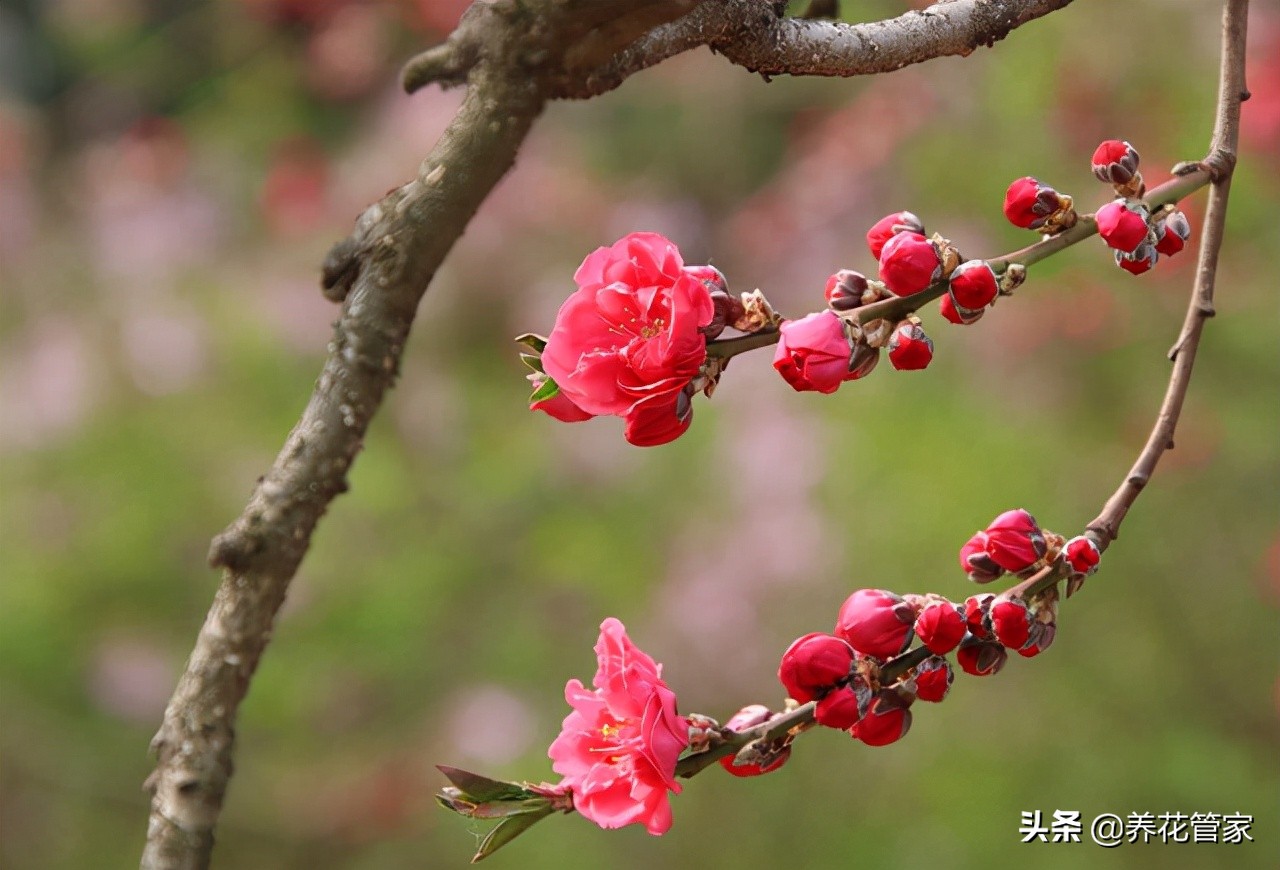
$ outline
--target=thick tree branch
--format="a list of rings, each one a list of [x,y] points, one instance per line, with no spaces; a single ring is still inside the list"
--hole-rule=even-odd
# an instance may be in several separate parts
[[[1219,254],[1223,239],[1231,176],[1236,162],[1241,101],[1247,96],[1244,75],[1248,0],[1228,0],[1224,7],[1221,66],[1215,126],[1208,156],[1200,164],[1215,175],[1209,194],[1199,252],[1196,276],[1181,334],[1170,352],[1174,367],[1155,425],[1144,447],[1124,481],[1086,529],[1104,551],[1117,537],[1121,523],[1149,480],[1162,454],[1174,446],[1173,438],[1189,384],[1201,334],[1206,320],[1214,314],[1213,300]]]
[[[587,77],[582,87],[565,87],[556,96],[584,98],[611,90],[632,74],[684,51],[706,45],[736,64],[765,75],[806,75],[846,77],[887,72],[937,57],[969,54],[981,46],[991,46],[1019,26],[1068,5],[1072,0],[945,0],[923,10],[913,10],[895,18],[858,24],[778,16],[769,0],[705,0],[697,8],[679,20],[653,30]]]
[[[154,795],[143,868],[200,868],[208,865],[214,829],[232,767],[233,722],[294,573],[308,547],[312,531],[333,497],[346,489],[346,477],[372,417],[394,379],[417,305],[434,273],[482,201],[513,163],[519,146],[543,104],[543,96],[532,82],[515,80],[478,69],[460,111],[422,166],[418,179],[393,192],[365,213],[340,265],[335,267],[350,287],[326,363],[307,408],[242,515],[212,543],[210,563],[225,570],[220,588],[153,744],[159,762],[147,785]]]

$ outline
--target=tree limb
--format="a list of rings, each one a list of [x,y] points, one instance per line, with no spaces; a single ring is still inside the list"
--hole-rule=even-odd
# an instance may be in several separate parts
[[[147,785],[152,792],[151,819],[142,864],[144,868],[198,868],[208,866],[215,824],[232,770],[233,722],[294,573],[308,547],[312,531],[333,497],[346,489],[346,476],[383,394],[393,383],[417,305],[434,273],[486,195],[513,164],[519,146],[544,102],[536,85],[484,73],[474,74],[462,108],[424,163],[416,180],[392,192],[362,216],[344,271],[351,287],[335,330],[332,349],[305,411],[241,516],[212,543],[210,564],[225,569],[219,590],[152,746],[159,762]]]
[[[993,45],[1021,25],[1068,5],[1072,0],[948,0],[886,20],[857,24],[777,16],[769,0],[706,0],[685,17],[655,29],[586,77],[580,87],[568,82],[555,96],[585,98],[611,90],[632,74],[685,51],[705,45],[736,64],[764,75],[805,75],[847,77],[888,72],[940,56],[967,56],[979,47]]]

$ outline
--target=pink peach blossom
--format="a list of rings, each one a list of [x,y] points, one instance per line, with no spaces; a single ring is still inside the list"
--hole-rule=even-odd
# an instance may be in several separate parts
[[[598,667],[590,692],[576,679],[568,681],[564,694],[573,711],[564,719],[562,731],[548,750],[555,771],[563,777],[560,785],[571,789],[575,810],[604,829],[643,822],[650,834],[659,835],[669,830],[672,820],[667,790],[677,794],[682,790],[674,778],[677,759],[687,744],[688,722],[676,713],[676,697],[661,678],[661,667],[629,640],[622,622],[612,618],[604,620],[596,647]]]

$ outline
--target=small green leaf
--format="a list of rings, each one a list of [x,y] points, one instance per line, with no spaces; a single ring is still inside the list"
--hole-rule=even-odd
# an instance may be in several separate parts
[[[512,782],[495,780],[476,773],[442,765],[436,766],[462,793],[461,797],[469,801],[480,802],[511,800],[521,800],[536,796],[520,785]]]
[[[540,373],[545,373],[540,355],[522,353],[518,355],[522,362],[531,369]]]
[[[550,378],[548,378],[539,388],[534,391],[529,400],[530,404],[553,398],[560,392],[558,385]]]
[[[547,344],[547,338],[533,333],[526,333],[518,336],[514,339],[516,343],[525,345],[541,355]]]
[[[534,824],[552,813],[550,806],[536,811],[510,817],[497,824],[482,840],[470,863],[475,863],[487,857],[500,848],[510,842]]]

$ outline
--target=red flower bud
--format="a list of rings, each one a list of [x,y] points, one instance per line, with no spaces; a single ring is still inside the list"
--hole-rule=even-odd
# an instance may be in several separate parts
[[[1049,218],[1062,209],[1070,207],[1070,200],[1064,197],[1051,187],[1040,182],[1032,177],[1024,177],[1016,180],[1010,185],[1006,193],[1003,208],[1006,218],[1015,226],[1028,229],[1037,229],[1045,225]]]
[[[1109,247],[1125,253],[1133,253],[1148,237],[1148,228],[1149,210],[1140,202],[1118,199],[1105,205],[1096,212],[1095,218],[1100,235]]]
[[[1121,185],[1127,184],[1137,172],[1139,161],[1139,154],[1127,141],[1115,140],[1106,140],[1100,144],[1093,154],[1091,164],[1093,174],[1101,181]]]
[[[954,678],[954,674],[947,660],[938,654],[922,661],[915,669],[916,694],[919,700],[934,703],[943,701],[948,694]]]
[[[1074,574],[1085,576],[1092,574],[1097,570],[1100,562],[1101,552],[1093,540],[1085,536],[1078,536],[1067,541],[1064,546],[1063,551],[1064,558]]]
[[[910,296],[925,289],[942,276],[942,262],[935,244],[920,233],[905,231],[895,235],[884,245],[879,258],[879,276],[890,292],[900,296]]]
[[[933,653],[943,655],[953,650],[963,638],[967,630],[966,622],[959,607],[946,599],[939,598],[929,602],[918,614],[913,628],[923,644]]]
[[[736,755],[729,755],[719,759],[720,765],[729,773],[738,777],[750,777],[764,774],[780,768],[790,756],[792,747],[788,744],[778,749],[765,754],[758,763],[735,764]],[[728,720],[724,727],[728,731],[741,732],[762,724],[772,718],[775,714],[765,706],[756,704],[745,707]]]
[[[831,310],[826,310],[810,314],[801,319],[784,321],[780,327],[781,336],[776,348],[773,366],[796,391],[817,391],[827,394],[834,392],[843,382],[861,377],[871,369],[854,356],[856,348],[851,346],[845,322]],[[879,353],[872,353],[870,367],[874,365]],[[870,349],[863,342],[858,347]]]
[[[986,261],[972,260],[961,264],[953,271],[949,278],[950,295],[955,305],[970,312],[980,311],[992,302],[998,294],[998,283],[994,271]]]
[[[1032,515],[1020,508],[1000,514],[986,529],[987,538],[986,553],[998,566],[1013,573],[1018,573],[1032,568],[1047,553],[1047,545],[1044,535]]]
[[[843,639],[820,633],[810,633],[794,641],[782,656],[778,676],[789,696],[799,702],[804,703],[823,695],[838,682],[847,677],[854,661],[854,650]]]
[[[994,636],[999,642],[1010,649],[1019,650],[1028,642],[1031,628],[1031,615],[1026,602],[1019,598],[1010,598],[1000,597],[994,600],[990,608],[990,622]]]
[[[882,659],[887,659],[906,651],[913,635],[912,627],[916,616],[915,609],[901,597],[891,592],[875,589],[861,589],[854,592],[840,608],[834,634],[846,641],[858,652]]]
[[[1140,275],[1150,270],[1157,263],[1159,255],[1155,246],[1144,242],[1132,254],[1125,254],[1119,251],[1114,252],[1115,263],[1121,268],[1135,275]]]
[[[925,231],[922,223],[918,217],[909,211],[903,211],[886,216],[879,220],[868,232],[866,238],[872,256],[878,260],[886,243],[891,238],[898,233],[907,231],[923,235]]]
[[[1156,225],[1156,234],[1158,241],[1155,247],[1158,253],[1168,256],[1178,253],[1182,250],[1191,233],[1191,229],[1185,214],[1179,211],[1174,211],[1169,214]]]
[[[736,764],[736,756],[732,755],[721,757],[718,762],[729,773],[738,777],[749,777],[761,775],[777,770],[788,760],[791,754],[791,746],[787,745],[771,753],[758,763],[752,762]]]
[[[980,319],[986,310],[980,309],[976,311],[965,309],[957,305],[950,291],[945,295],[940,298],[939,309],[942,316],[947,320],[958,325],[969,325]]]
[[[864,678],[858,678],[850,684],[838,686],[818,701],[814,713],[815,720],[821,725],[841,730],[847,730],[855,725],[867,711],[872,697],[871,688]]]
[[[859,272],[852,270],[840,270],[829,277],[826,283],[824,295],[830,308],[839,311],[846,311],[857,307],[862,304],[862,298],[868,287],[867,279]]]
[[[956,653],[957,662],[965,672],[975,676],[987,676],[997,674],[1007,660],[1007,652],[1001,644],[993,639],[981,640],[970,636],[962,642]]]
[[[1018,654],[1024,657],[1034,657],[1047,649],[1052,643],[1056,635],[1056,622],[1047,622],[1033,621],[1028,639],[1024,645],[1017,649]]]
[[[866,714],[850,731],[852,736],[868,745],[881,746],[893,743],[905,736],[910,728],[912,718],[909,708],[909,702],[905,700],[893,689],[882,689],[875,696]]]
[[[981,531],[974,534],[961,549],[959,553],[960,564],[968,575],[970,580],[976,583],[985,583],[990,582],[1003,575],[1004,569],[997,564],[986,554],[987,538],[986,532]]]
[[[990,637],[989,612],[990,607],[996,596],[991,592],[972,596],[966,599],[963,606],[965,620],[968,631],[974,638],[983,639]]]
[[[932,360],[934,345],[919,324],[904,320],[896,328],[890,339],[888,346],[888,356],[894,368],[900,370],[917,370],[926,368]]]

